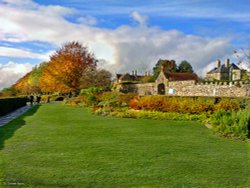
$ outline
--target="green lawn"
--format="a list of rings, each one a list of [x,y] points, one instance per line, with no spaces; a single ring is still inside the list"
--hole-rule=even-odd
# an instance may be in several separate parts
[[[94,116],[85,109],[62,106],[61,104],[47,104],[39,107],[35,107],[23,116],[13,121],[4,127],[0,128],[0,165],[1,178],[4,185],[22,185],[26,187],[131,187],[202,187],[247,187],[248,173],[248,162],[247,143],[219,137],[199,123],[184,121],[168,121],[146,120],[111,118]]]

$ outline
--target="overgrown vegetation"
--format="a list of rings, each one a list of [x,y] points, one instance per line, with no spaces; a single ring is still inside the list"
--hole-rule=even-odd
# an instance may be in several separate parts
[[[214,130],[220,134],[227,137],[236,137],[241,139],[245,139],[249,137],[250,133],[250,109],[242,109],[238,111],[225,111],[224,109],[220,109],[211,115],[210,119],[210,123],[214,126]]]

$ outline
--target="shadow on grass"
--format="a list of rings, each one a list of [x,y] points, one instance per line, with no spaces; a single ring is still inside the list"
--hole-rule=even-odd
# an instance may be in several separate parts
[[[4,147],[4,141],[12,137],[16,131],[20,128],[25,125],[25,120],[24,122],[25,117],[30,116],[31,116],[36,113],[40,106],[38,104],[30,109],[25,113],[19,117],[13,120],[7,124],[2,127],[0,127],[0,149],[1,151]]]

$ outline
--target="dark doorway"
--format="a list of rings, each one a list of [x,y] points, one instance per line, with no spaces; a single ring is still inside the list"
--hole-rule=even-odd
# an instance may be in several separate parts
[[[165,95],[165,85],[162,83],[158,85],[158,94],[163,95]]]

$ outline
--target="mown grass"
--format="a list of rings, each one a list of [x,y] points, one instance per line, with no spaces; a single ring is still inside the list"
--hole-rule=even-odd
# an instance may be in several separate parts
[[[2,180],[2,185],[21,185],[25,187],[178,187],[247,187],[248,173],[248,162],[247,143],[219,137],[215,135],[199,123],[190,121],[167,121],[112,118],[94,116],[85,109],[61,106],[61,104],[46,104],[32,109],[23,116],[13,121],[4,127],[0,128],[0,148]]]

